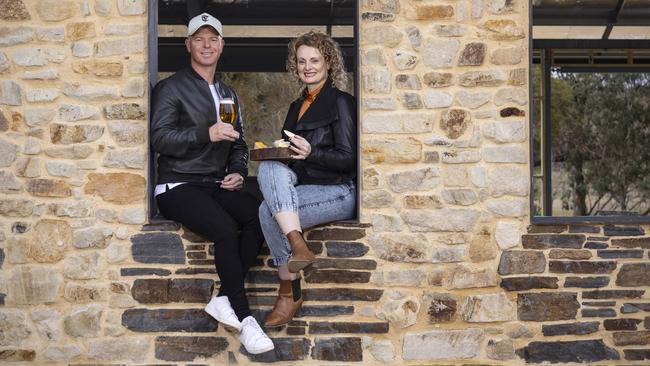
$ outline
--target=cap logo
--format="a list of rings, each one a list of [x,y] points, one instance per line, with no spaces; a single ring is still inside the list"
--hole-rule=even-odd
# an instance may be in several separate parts
[[[206,22],[208,21],[208,17],[207,15],[203,15],[201,19],[202,19],[202,21]]]

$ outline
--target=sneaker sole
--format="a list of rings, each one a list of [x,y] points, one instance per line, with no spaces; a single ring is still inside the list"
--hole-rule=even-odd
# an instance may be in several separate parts
[[[313,265],[315,261],[303,260],[290,260],[287,265],[288,267],[289,272],[294,273],[296,273],[311,265]]]
[[[219,319],[219,317],[206,306],[204,309],[205,313],[206,312],[220,323],[225,326],[231,327],[232,328],[238,331],[241,331],[241,323],[239,324],[233,324],[229,322]]]
[[[270,345],[272,346],[259,350],[255,350],[257,351],[252,352],[248,350],[245,350],[250,354],[259,354],[271,351],[272,350],[274,350],[274,345]]]

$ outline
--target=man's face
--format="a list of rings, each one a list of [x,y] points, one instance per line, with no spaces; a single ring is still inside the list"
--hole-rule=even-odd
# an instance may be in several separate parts
[[[185,40],[187,50],[191,55],[192,64],[203,67],[211,67],[216,65],[223,49],[224,43],[223,38],[217,33],[215,29],[210,26],[203,26],[192,35]]]

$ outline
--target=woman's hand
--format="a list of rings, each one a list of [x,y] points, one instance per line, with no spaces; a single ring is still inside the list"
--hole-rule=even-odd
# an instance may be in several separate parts
[[[290,149],[297,154],[291,156],[293,159],[304,160],[310,155],[311,151],[311,145],[307,140],[302,137],[298,135],[294,135],[290,140],[291,144]]]
[[[239,190],[243,187],[244,183],[244,179],[242,175],[238,173],[231,173],[227,175],[226,175],[223,180],[221,184],[221,188],[231,191],[234,191]]]

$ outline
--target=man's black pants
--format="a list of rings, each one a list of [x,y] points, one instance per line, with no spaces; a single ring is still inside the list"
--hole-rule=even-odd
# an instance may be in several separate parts
[[[214,242],[214,259],[217,272],[221,281],[221,285],[218,296],[227,296],[240,321],[251,314],[244,286],[244,277],[255,261],[264,240],[259,221],[258,212],[260,201],[251,194],[240,191],[229,191],[213,186],[197,185],[187,182],[155,197],[161,212],[166,218],[179,222],[192,231],[202,235]]]

